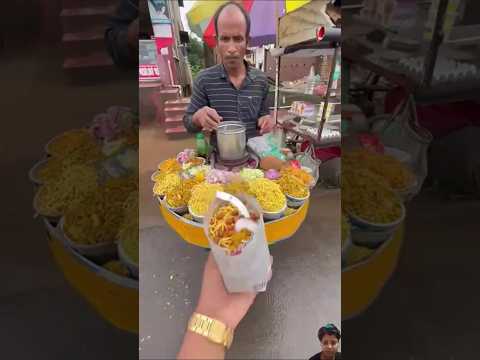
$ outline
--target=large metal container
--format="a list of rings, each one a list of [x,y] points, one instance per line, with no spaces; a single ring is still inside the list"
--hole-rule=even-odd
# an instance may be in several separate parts
[[[226,121],[219,124],[217,128],[217,144],[220,158],[224,160],[238,160],[244,157],[246,149],[246,127],[242,122],[232,121]]]

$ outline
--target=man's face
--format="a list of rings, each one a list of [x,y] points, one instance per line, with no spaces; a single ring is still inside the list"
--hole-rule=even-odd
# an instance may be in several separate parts
[[[237,68],[243,65],[243,59],[246,53],[247,43],[248,39],[246,37],[246,22],[243,15],[239,9],[232,7],[228,7],[223,10],[218,19],[218,23],[217,46],[223,63],[226,68]]]
[[[335,336],[327,334],[325,334],[321,340],[322,352],[326,355],[328,359],[332,358],[333,360],[333,357],[337,351],[338,345],[338,340]]]

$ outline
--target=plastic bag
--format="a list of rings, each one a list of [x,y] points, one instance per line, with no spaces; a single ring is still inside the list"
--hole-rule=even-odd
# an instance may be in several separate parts
[[[261,158],[272,156],[277,158],[283,161],[287,158],[285,156],[281,150],[281,140],[278,139],[276,135],[267,134],[262,136],[252,138],[248,140],[247,145],[255,154]]]
[[[230,292],[261,292],[265,291],[269,280],[271,268],[270,265],[270,255],[267,242],[261,208],[254,198],[244,195],[239,195],[238,197],[248,208],[253,210],[260,215],[257,223],[257,230],[253,233],[252,237],[239,254],[231,255],[225,249],[217,245],[209,236],[208,227],[212,216],[219,206],[230,203],[216,198],[211,204],[205,217],[204,226],[204,231],[208,239],[210,246],[212,252],[223,278],[226,289]]]
[[[309,168],[314,179],[314,183],[313,186],[317,183],[319,176],[319,167],[321,163],[321,161],[315,159],[314,154],[314,149],[312,145],[310,145],[306,150],[305,152],[301,153],[296,156],[296,160],[300,161],[301,166]]]
[[[399,105],[390,119],[382,126],[372,125],[376,128],[381,140],[384,145],[402,150],[410,155],[412,169],[417,178],[417,183],[415,189],[411,190],[416,194],[419,192],[428,173],[427,152],[429,146],[433,138],[429,131],[419,125],[417,117],[414,99],[411,95],[404,103]]]

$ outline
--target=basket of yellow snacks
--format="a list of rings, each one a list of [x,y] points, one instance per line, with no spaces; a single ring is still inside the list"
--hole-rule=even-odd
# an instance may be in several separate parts
[[[158,170],[163,173],[177,173],[181,171],[182,169],[181,164],[174,158],[169,158],[158,165]]]
[[[81,254],[90,257],[110,257],[116,255],[116,236],[114,227],[106,225],[107,219],[105,205],[102,199],[94,194],[83,201],[79,202],[75,206],[68,209],[60,221],[59,227],[62,238],[69,246]]]
[[[167,192],[170,192],[177,187],[181,185],[181,179],[180,174],[171,172],[173,173],[162,173],[157,176],[153,189],[153,194],[163,200]]]
[[[61,235],[62,233],[62,238],[67,245],[82,255],[92,258],[105,258],[107,259],[113,257],[117,252],[115,240],[107,237],[103,237],[100,229],[96,228],[86,231],[83,227],[84,223],[72,224],[69,222],[70,217],[62,217],[59,224]],[[80,234],[89,234],[84,237]],[[91,217],[95,219],[96,214]],[[89,215],[85,214],[83,215],[86,217]]]
[[[377,247],[385,241],[390,238],[400,223],[402,223],[405,217],[406,211],[402,201],[398,196],[388,185],[383,178],[365,169],[352,171],[352,169],[345,169],[342,173],[342,209],[348,213],[351,222],[353,226],[352,231],[352,242],[366,246]]]
[[[358,149],[346,152],[342,156],[342,164],[344,168],[354,169],[366,169],[373,173],[382,177],[388,186],[404,200],[409,200],[415,193],[417,186],[417,179],[413,172],[403,163],[392,155],[378,153],[365,149]]]
[[[103,184],[103,186],[96,191],[86,196],[67,209],[60,223],[60,230],[66,243],[81,254],[91,257],[100,257],[115,256],[117,247],[116,242],[118,239],[118,230],[127,219],[123,207],[126,198],[131,198],[130,194],[136,194],[135,183],[135,178],[128,178],[110,179]],[[130,216],[132,218],[138,218],[138,205]]]
[[[291,176],[296,178],[301,181],[304,185],[310,188],[314,186],[316,182],[314,178],[311,173],[312,173],[312,171],[309,167],[303,166],[301,168],[297,168],[293,166],[285,166],[281,169],[280,174],[282,176]]]
[[[185,214],[188,210],[188,202],[191,196],[191,189],[183,179],[179,184],[173,187],[166,191],[165,196],[165,203],[168,208],[172,211],[180,215]]]
[[[305,182],[289,173],[283,173],[281,177],[276,181],[279,186],[284,194],[286,195],[288,207],[293,208],[298,208],[310,197],[310,192],[308,186]]]
[[[73,153],[80,151],[92,151],[99,152],[99,147],[95,140],[94,136],[90,133],[88,129],[72,129],[56,136],[45,145],[45,152],[49,155],[57,157],[65,157]]]
[[[205,215],[207,212],[210,205],[215,198],[217,191],[222,191],[224,187],[220,184],[201,183],[194,186],[191,192],[191,196],[188,202],[188,210],[191,215],[196,222],[203,222]]]
[[[286,197],[283,193],[279,185],[273,181],[265,178],[258,178],[249,181],[249,194],[253,195],[261,206],[264,220],[274,220],[282,217],[287,207],[287,202]]]
[[[34,197],[33,206],[37,214],[45,217],[49,220],[55,223],[59,221],[60,217],[67,211],[69,207],[75,206],[75,203],[89,194],[95,192],[98,188],[96,171],[93,167],[86,165],[73,165],[63,172],[56,178],[48,181],[44,184],[40,186]]]

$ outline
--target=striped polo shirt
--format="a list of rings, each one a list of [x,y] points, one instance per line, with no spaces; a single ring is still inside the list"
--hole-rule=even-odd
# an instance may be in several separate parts
[[[259,70],[250,66],[245,62],[247,69],[246,77],[239,90],[230,81],[222,63],[203,70],[199,73],[194,81],[192,94],[190,103],[183,119],[186,129],[190,132],[195,133],[202,130],[192,122],[192,118],[193,114],[202,107],[207,106],[215,109],[224,121],[242,121],[246,126],[247,139],[258,135],[258,128],[257,123],[259,118],[269,114],[267,102],[267,98],[269,87],[266,74]],[[215,142],[215,138],[211,137],[212,142]]]

